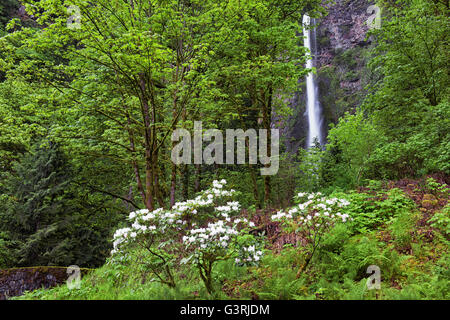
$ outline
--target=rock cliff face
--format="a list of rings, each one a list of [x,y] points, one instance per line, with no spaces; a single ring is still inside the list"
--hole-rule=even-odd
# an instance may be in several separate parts
[[[340,116],[346,111],[352,111],[360,104],[365,93],[364,88],[369,82],[366,66],[368,61],[368,50],[372,44],[366,35],[369,29],[367,22],[372,13],[367,13],[368,8],[372,5],[374,1],[362,0],[337,0],[335,5],[329,7],[329,15],[323,18],[318,29],[318,42],[317,67],[321,101],[328,123],[337,121]]]
[[[346,50],[359,46],[365,46],[367,43],[365,39],[368,30],[367,21],[369,17],[367,10],[374,1],[362,0],[337,0],[336,4],[327,6],[329,14],[321,19],[319,29],[320,36],[328,38],[328,43],[322,43],[318,55],[320,65],[324,65],[332,62],[333,52],[339,49]]]
[[[327,5],[328,15],[317,20],[315,65],[317,70],[317,81],[319,88],[319,97],[325,122],[323,128],[325,132],[330,123],[336,123],[341,116],[347,111],[352,111],[360,104],[365,93],[364,88],[368,81],[368,76],[366,70],[368,50],[371,46],[371,41],[367,37],[368,26],[367,22],[372,13],[367,13],[367,9],[374,3],[368,0],[335,0],[335,4]],[[299,90],[290,101],[290,105],[293,110],[293,114],[284,126],[282,130],[287,150],[294,153],[299,147],[304,147],[308,129],[308,124],[305,111],[306,103],[304,79],[299,79]]]

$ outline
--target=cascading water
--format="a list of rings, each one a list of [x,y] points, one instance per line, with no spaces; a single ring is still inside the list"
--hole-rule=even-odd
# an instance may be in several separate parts
[[[320,105],[318,98],[318,90],[313,72],[310,72],[306,77],[307,99],[307,108],[308,126],[307,148],[311,148],[314,144],[316,140],[322,145],[323,141],[321,128],[322,120]],[[314,28],[308,28],[311,24],[311,18],[307,15],[303,15],[304,35],[304,46],[310,50],[313,55],[314,51],[312,45],[312,40],[315,44],[316,37]],[[313,57],[309,57],[306,63],[306,68],[311,69],[313,66]],[[313,19],[312,24],[313,26],[315,24]]]

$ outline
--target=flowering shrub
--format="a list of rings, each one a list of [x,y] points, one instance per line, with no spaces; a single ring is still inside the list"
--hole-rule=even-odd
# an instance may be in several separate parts
[[[208,292],[212,293],[212,285],[211,274],[213,265],[216,261],[223,260],[239,256],[247,264],[261,260],[262,251],[253,252],[254,245],[246,248],[245,244],[249,241],[242,241],[242,238],[253,237],[245,234],[254,224],[243,218],[233,218],[240,210],[240,204],[236,201],[229,201],[237,193],[233,190],[224,190],[225,180],[219,181],[215,180],[210,189],[204,191],[194,199],[176,203],[169,211],[162,208],[151,211],[144,209],[130,213],[129,218],[132,226],[117,230],[114,235],[112,255],[118,259],[127,253],[126,246],[139,246],[151,254],[149,258],[145,261],[159,281],[173,287],[176,285],[171,269],[176,261],[180,259],[181,263],[192,263],[196,266]],[[183,257],[187,253],[191,254],[187,257]],[[179,239],[183,241],[175,241]]]
[[[199,274],[210,294],[213,290],[212,285],[212,269],[215,262],[231,258],[236,257],[236,262],[240,262],[237,256],[244,257],[243,264],[250,264],[259,261],[263,252],[254,252],[255,246],[247,245],[249,241],[253,236],[247,234],[248,228],[254,226],[252,222],[250,222],[246,219],[236,219],[232,220],[224,210],[218,210],[225,219],[213,222],[204,227],[190,230],[189,234],[183,237],[183,241],[188,247],[193,247],[193,254],[182,262],[192,262],[199,269]]]
[[[236,264],[241,265],[258,265],[263,255],[264,244],[261,240],[254,237],[243,236],[237,239],[238,243],[239,250],[235,259]]]
[[[272,220],[283,222],[288,231],[292,231],[301,235],[307,242],[305,248],[307,256],[305,263],[299,273],[302,273],[309,263],[321,241],[323,235],[333,227],[337,223],[344,223],[353,219],[347,214],[341,213],[342,209],[350,204],[347,200],[343,199],[323,197],[319,191],[318,193],[298,193],[295,199],[298,204],[286,211],[280,211],[276,214],[272,216]]]

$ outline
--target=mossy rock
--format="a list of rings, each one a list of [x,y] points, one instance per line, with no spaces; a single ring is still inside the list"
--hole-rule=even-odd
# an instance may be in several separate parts
[[[434,195],[430,194],[425,194],[423,197],[421,204],[422,204],[422,207],[427,208],[429,209],[434,207],[438,205],[439,203],[439,202]]]
[[[50,288],[65,283],[69,276],[67,272],[67,267],[43,266],[33,267],[15,268],[0,270],[0,300],[6,299],[9,297],[22,295],[26,291],[31,291],[42,288]],[[81,274],[82,276],[87,274],[92,269],[80,268]]]

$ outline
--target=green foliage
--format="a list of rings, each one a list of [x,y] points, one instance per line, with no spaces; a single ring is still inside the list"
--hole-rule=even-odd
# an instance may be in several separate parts
[[[376,46],[371,50],[369,67],[372,79],[367,79],[369,92],[364,99],[361,109],[353,115],[344,115],[330,130],[328,140],[327,152],[324,158],[323,182],[324,186],[357,187],[363,179],[400,179],[408,176],[417,177],[430,173],[441,172],[449,173],[449,109],[449,78],[447,70],[449,49],[447,9],[443,3],[418,0],[406,0],[398,2],[383,1],[383,11],[386,16],[380,29],[375,29],[371,31]],[[335,63],[339,65],[351,66],[357,62],[352,57],[352,49],[337,53]],[[331,99],[344,95],[340,93]],[[347,74],[351,79],[354,74]]]
[[[441,197],[445,199],[450,195],[450,190],[447,185],[439,183],[434,179],[432,177],[428,177],[426,180],[426,185],[425,187],[427,192],[433,194],[436,198],[440,198]]]
[[[286,214],[283,210],[272,216],[272,220],[277,221],[281,220],[287,232],[295,233],[302,237],[303,243],[301,250],[305,257],[305,262],[298,272],[298,277],[304,272],[313,258],[316,251],[321,247],[323,238],[336,224],[348,222],[349,214],[341,214],[340,210],[350,204],[344,199],[322,197],[320,193],[299,193],[295,198],[299,204],[289,209]]]
[[[414,125],[415,131],[398,139],[389,142],[381,146],[375,150],[368,164],[370,176],[383,178],[398,179],[407,176],[421,176],[428,173],[439,172],[449,172],[448,164],[450,155],[448,151],[448,144],[450,131],[448,130],[450,113],[449,103],[445,101],[437,105],[428,107],[428,110],[424,110],[421,119]],[[415,113],[414,116],[420,118],[419,113]],[[390,130],[385,133],[389,134]]]
[[[0,217],[4,222],[0,228],[8,233],[16,245],[9,249],[17,259],[14,263],[21,266],[44,265],[60,265],[64,266],[75,264],[82,266],[96,266],[103,262],[109,246],[106,237],[110,232],[111,227],[108,223],[115,223],[113,213],[109,218],[105,218],[103,214],[91,215],[89,211],[96,210],[95,204],[90,203],[89,198],[83,205],[77,201],[77,190],[73,183],[73,172],[68,159],[56,144],[52,142],[45,142],[34,146],[31,153],[25,155],[21,162],[14,166],[14,174],[10,174],[6,183],[7,189],[2,196],[6,201],[1,207]]]
[[[383,289],[383,298],[393,300],[448,300],[450,296],[448,289],[450,282],[450,275],[448,266],[450,261],[448,253],[445,253],[434,265],[430,267],[430,273],[425,273],[418,270],[410,270],[407,276],[407,283],[405,283],[401,290],[390,288]]]
[[[412,243],[414,239],[414,228],[416,224],[420,217],[417,213],[408,211],[402,211],[391,221],[388,229],[391,233],[393,238],[394,245],[397,250],[404,250],[410,248]]]
[[[348,225],[344,224],[338,224],[325,235],[322,241],[321,249],[320,250],[324,252],[329,252],[338,253],[342,252],[344,246],[349,239],[351,235],[351,230]]]
[[[449,299],[449,205],[442,207],[449,195],[449,187],[430,178],[413,195],[426,194],[433,209],[419,208],[399,189],[384,190],[385,180],[420,177],[430,173],[450,174],[450,138],[448,4],[440,0],[378,0],[383,9],[383,27],[370,31],[370,46],[336,50],[330,64],[317,70],[325,120],[332,123],[324,151],[321,146],[280,156],[280,173],[274,177],[259,177],[260,165],[173,165],[171,133],[178,127],[192,132],[194,121],[203,120],[203,128],[271,129],[292,112],[288,107],[292,93],[298,90],[298,80],[305,76],[305,48],[298,44],[302,28],[298,22],[306,11],[313,18],[326,12],[322,0],[182,1],[122,1],[118,0],[24,1],[27,11],[26,18],[15,16],[20,1],[2,0],[0,7],[0,268],[41,264],[100,266],[107,258],[107,263],[84,278],[80,290],[71,290],[65,286],[25,294],[28,299]],[[182,209],[175,203],[203,190],[210,181],[225,178],[236,191],[244,210],[232,209],[236,228],[249,215],[262,225],[243,227],[217,243],[209,229],[218,215],[217,206],[206,208],[197,203]],[[123,248],[122,256],[109,259],[111,230],[125,223],[125,212],[157,212],[163,213],[152,221],[153,233],[126,232],[126,236],[140,240]],[[367,290],[367,266],[379,265],[382,277],[382,290]],[[81,7],[82,20],[79,30],[67,28],[67,3]],[[275,207],[290,207],[283,226],[268,221],[272,212],[257,209]],[[292,207],[291,198],[299,191],[316,192],[307,200]],[[253,235],[262,230],[279,233],[269,239]],[[327,36],[318,40],[324,47],[334,44]],[[366,89],[358,91],[349,88],[354,81]],[[294,118],[300,118],[303,109],[300,105]],[[168,220],[179,214],[181,220]],[[340,31],[349,32],[347,25]]]
[[[272,185],[272,189],[274,196],[274,202],[275,206],[286,207],[292,204],[292,200],[295,193],[296,189],[300,184],[300,178],[303,174],[299,167],[300,163],[300,157],[296,155],[294,156],[287,153],[281,153],[280,156],[280,167],[277,175],[273,176],[271,180]],[[307,188],[305,185],[304,187],[305,191]]]
[[[386,247],[384,243],[374,240],[372,237],[360,236],[346,241],[342,247],[341,252],[330,252],[321,250],[316,263],[319,272],[324,273],[324,278],[331,282],[344,282],[349,280],[358,282],[368,277],[367,272],[368,265],[375,265],[379,266],[382,272],[382,281],[389,281],[389,279],[398,277],[403,274],[402,265],[407,256],[401,256],[390,248]]]
[[[0,4],[0,37],[1,35],[4,30],[7,23],[11,18],[13,13],[14,13],[14,10],[18,9],[20,3],[16,0],[3,0]]]
[[[296,186],[298,191],[314,192],[318,192],[320,185],[320,176],[321,172],[323,152],[318,144],[312,148],[305,150],[301,149],[299,152],[298,178]]]
[[[199,280],[196,268],[191,264],[174,265],[174,275],[177,285],[174,289],[155,281],[151,271],[142,262],[140,253],[130,250],[121,264],[110,260],[107,264],[85,277],[80,290],[69,290],[65,285],[49,290],[40,290],[26,294],[23,298],[28,299],[228,299],[249,299],[256,296],[261,299],[448,299],[448,286],[450,279],[448,268],[448,246],[420,243],[420,237],[414,236],[414,226],[418,217],[414,211],[405,209],[411,204],[404,201],[404,197],[395,190],[388,197],[375,200],[371,197],[368,201],[377,208],[382,216],[382,211],[394,218],[375,232],[367,230],[362,234],[355,234],[351,224],[338,224],[323,235],[321,245],[312,259],[310,268],[299,276],[298,269],[305,264],[308,257],[303,248],[288,244],[276,253],[266,249],[260,265],[254,266],[237,266],[232,259],[217,262],[212,274],[214,292],[211,296]],[[367,271],[368,265],[378,265],[381,271],[381,290],[368,290],[366,284],[368,275]],[[392,234],[392,241],[388,242],[377,240],[380,231]],[[379,188],[379,183],[371,182],[372,190],[387,195]],[[405,247],[412,247],[413,256],[401,253]],[[248,244],[245,237],[241,240]]]
[[[367,237],[362,237],[354,239],[345,245],[338,259],[341,266],[334,270],[343,277],[351,278],[358,281],[366,277],[366,270],[369,265],[378,263],[381,261],[373,261],[380,258],[380,254],[378,249],[379,243]]]
[[[386,192],[384,191],[379,191],[375,194],[372,194],[360,192],[352,192],[348,193],[346,198],[351,203],[343,211],[350,215],[353,219],[350,223],[354,232],[363,233],[375,229],[388,221],[395,216],[414,209],[414,203],[399,189],[393,188]],[[338,192],[335,196],[342,196]]]
[[[444,236],[449,237],[450,233],[450,206],[448,203],[442,210],[434,214],[432,218],[430,219],[431,225],[432,226],[440,231]]]
[[[112,263],[127,264],[131,262],[130,252],[134,252],[137,259],[152,276],[154,280],[173,288],[177,287],[174,275],[174,269],[177,264],[186,265],[191,265],[196,269],[209,294],[214,294],[213,272],[214,265],[218,262],[235,258],[235,262],[240,265],[257,265],[262,255],[263,243],[260,239],[249,233],[249,226],[254,226],[253,222],[248,222],[247,218],[239,218],[232,220],[230,214],[235,216],[241,206],[235,201],[225,201],[232,199],[237,193],[233,190],[222,190],[226,180],[214,180],[211,188],[200,193],[195,199],[175,203],[171,210],[166,210],[162,208],[152,211],[145,209],[129,213],[129,218],[133,223],[131,227],[118,229],[114,235],[114,248],[111,253],[114,257]]]
[[[369,65],[377,78],[370,85],[370,93],[366,97],[363,106],[371,122],[376,125],[378,135],[384,139],[373,151],[367,163],[365,173],[367,178],[398,179],[408,176],[416,177],[439,171],[448,173],[449,154],[448,150],[449,132],[449,98],[448,51],[448,23],[447,14],[448,8],[441,2],[406,0],[395,3],[383,1],[387,18],[383,21],[382,28],[371,30],[377,42]]]
[[[15,247],[15,243],[9,239],[9,237],[6,232],[1,231],[0,234],[0,269],[2,268],[6,268],[13,265],[16,260],[16,257],[14,256],[14,252],[13,248]]]
[[[334,161],[334,166],[328,165],[329,170],[335,181],[345,180],[347,186],[358,186],[362,178],[368,169],[367,164],[376,147],[384,141],[376,127],[371,121],[366,119],[362,111],[358,111],[355,115],[346,114],[345,117],[341,118],[337,126],[331,128],[328,135],[329,143],[327,146],[327,153],[338,152],[339,158],[334,155],[329,161]],[[340,177],[345,174],[345,178]]]
[[[264,256],[263,261],[263,265],[268,267],[266,270],[262,271],[265,278],[262,286],[256,290],[257,295],[262,299],[280,299],[284,300],[291,299],[300,299],[307,291],[307,284],[305,278],[297,278],[296,275],[299,264],[302,254],[295,248],[289,248],[287,247],[278,255],[269,254]],[[259,271],[255,271],[257,276]]]
[[[407,122],[402,126],[392,130],[390,134],[399,134],[405,130],[413,130],[412,121],[417,121],[417,113],[412,112],[416,107],[417,103],[426,100],[426,105],[437,106],[448,93],[449,81],[447,70],[448,60],[448,20],[446,16],[446,10],[441,3],[427,1],[407,0],[402,7],[393,6],[388,9],[391,19],[384,21],[381,29],[373,31],[377,38],[378,44],[375,52],[379,54],[371,63],[380,69],[384,77],[378,85],[379,89],[374,96],[377,104],[376,108],[380,111],[376,114],[385,120],[386,124],[398,122],[399,118]]]

